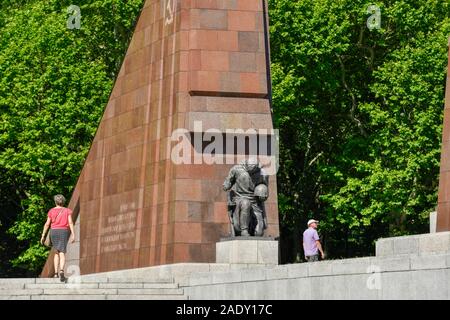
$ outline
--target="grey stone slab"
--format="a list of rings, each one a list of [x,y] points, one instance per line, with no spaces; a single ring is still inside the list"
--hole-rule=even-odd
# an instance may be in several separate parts
[[[80,294],[82,295],[35,295],[31,296],[31,300],[105,300],[106,296],[104,295],[84,295]]]
[[[26,286],[24,285],[26,284],[17,282],[18,283],[10,283],[0,284],[0,290],[7,289],[22,289]]]
[[[257,256],[258,241],[254,240],[250,240],[242,241],[237,240],[228,242],[231,244],[230,263],[237,263],[241,264],[246,263],[258,263]]]
[[[13,284],[17,284],[34,283],[39,279],[31,278],[0,278],[0,285]]]
[[[257,244],[257,263],[262,264],[269,264],[278,265],[278,256],[279,258],[278,249],[278,241],[258,241]]]
[[[142,283],[100,283],[99,286],[99,288],[104,289],[124,289],[131,288],[135,289],[144,288],[144,284]]]
[[[349,291],[348,293],[346,280],[348,276],[342,275],[335,275],[331,276],[310,277],[310,285],[311,299],[316,300],[327,300],[348,299]]]
[[[217,242],[216,245],[216,263],[226,263],[224,264],[230,263],[231,259],[231,250],[232,246],[231,241],[225,241],[223,242]]]
[[[363,258],[344,259],[340,260],[332,260],[331,266],[331,270],[333,275],[359,274],[363,274],[367,273],[367,271],[370,265],[373,264],[373,259],[369,257]]]
[[[435,253],[450,253],[450,232],[438,232],[440,233],[435,233],[427,235],[422,235],[418,238],[419,246],[419,254],[424,255]]]
[[[390,237],[389,239],[380,239],[376,241],[376,256],[378,257],[393,256],[394,254],[394,244]]]
[[[216,273],[212,273],[212,283],[215,284],[222,283],[226,283],[241,282],[242,279],[240,270],[236,270],[238,271],[225,272],[227,273],[222,272]]]
[[[278,265],[270,264],[245,264],[241,265],[246,267],[244,268],[241,267],[241,269],[250,269],[254,270],[264,268],[269,268],[277,266]]]
[[[374,270],[382,272],[401,271],[409,271],[410,269],[410,260],[408,256],[404,257],[384,257],[373,259],[373,264],[369,266],[373,272],[373,270]]]
[[[249,239],[231,240],[216,243],[216,262],[219,263],[242,264],[249,264],[278,265],[278,241],[265,238],[258,238],[250,237]]]
[[[389,238],[381,239],[376,242],[376,255],[380,257],[383,256],[390,256],[414,254],[426,255],[436,253],[443,253],[450,252],[450,232],[439,232],[437,233],[423,234],[419,235],[395,237]]]
[[[278,279],[284,279],[288,278],[288,270],[287,266],[283,265],[282,266],[278,266],[271,268],[267,268],[266,271],[266,278],[267,280]]]
[[[450,269],[447,269],[445,270],[446,274],[446,280],[443,284],[447,286],[447,299],[450,300]]]
[[[251,266],[248,264],[230,264],[230,271],[237,270],[247,269]]]
[[[266,273],[264,269],[263,268],[260,268],[256,269],[244,269],[240,270],[241,275],[241,279],[243,282],[256,281],[262,281],[266,279]]]
[[[226,272],[230,271],[230,264],[226,263],[221,263],[223,264],[217,263],[212,263],[214,264],[210,264],[209,271],[212,272]]]
[[[240,285],[239,290],[241,290],[243,297],[244,300],[256,300],[263,299],[264,294],[262,291],[262,287],[259,282],[248,282]]]
[[[44,293],[42,289],[2,289],[4,290],[0,290],[0,295],[10,296],[17,295],[36,295]]]
[[[183,276],[177,276],[175,280],[177,284],[181,287],[185,287],[190,285],[190,275],[187,275]]]
[[[73,288],[69,289],[44,289],[44,294],[47,295],[100,295],[113,294],[117,294],[117,289],[106,289],[102,288],[96,289],[84,289]]]
[[[36,280],[36,284],[60,284],[62,283],[59,278],[37,278]],[[98,281],[84,281],[82,277],[78,276],[70,276],[72,277],[67,277],[67,283],[98,283]]]
[[[212,284],[212,274],[210,273],[199,273],[197,274],[192,274],[190,277],[189,284],[192,286],[203,285]]]
[[[175,289],[179,288],[179,284],[177,283],[158,283],[160,284],[154,283],[144,283],[143,286],[144,289]]]
[[[325,288],[324,287],[327,282],[327,278],[326,280],[325,277],[309,277],[310,281],[311,297],[312,300],[321,300],[323,299],[324,293]]]
[[[266,237],[248,236],[241,236],[237,237],[224,237],[220,238],[220,242],[233,241],[275,241],[275,238],[273,237]]]
[[[108,282],[108,278],[106,277],[104,277],[92,275],[93,276],[82,276],[78,278],[76,277],[69,277],[68,280],[69,284],[71,282],[77,282],[81,281],[83,283],[106,283]]]
[[[0,294],[0,300],[29,300],[31,299],[30,295],[21,295],[7,296],[9,295],[1,296]]]
[[[216,291],[222,286],[220,285],[217,285],[213,286],[206,286],[208,287],[198,286],[188,287],[184,288],[184,292],[186,296],[188,296],[190,300],[208,300],[207,296],[210,295],[210,299],[212,300],[217,299],[217,296],[212,294],[212,292]]]
[[[413,291],[412,278],[412,272],[381,272],[381,298],[384,300],[410,300],[415,298],[415,295]]]
[[[264,285],[262,287],[259,291],[263,290],[267,291],[264,294],[264,299],[275,300],[284,300],[293,299],[293,297],[288,295],[291,293],[290,285],[292,284],[291,279],[276,279],[264,281]]]
[[[148,278],[138,278],[129,277],[125,278],[108,278],[108,283],[172,283],[174,282],[173,278],[165,278],[167,279],[160,278],[156,279]]]
[[[448,299],[448,293],[449,289],[448,284],[448,275],[447,270],[441,270],[427,270],[411,271],[411,277],[412,281],[411,283],[412,291],[414,295],[413,299],[427,300]]]
[[[418,254],[419,250],[419,243],[418,238],[413,236],[414,237],[402,237],[394,238],[394,254],[397,255],[414,254]]]
[[[286,265],[286,267],[288,271],[288,277],[291,278],[303,278],[308,276],[308,268],[307,263],[298,263],[296,264],[290,264]]]
[[[430,254],[428,255],[412,256],[410,257],[411,265],[411,270],[434,269],[439,269],[446,268],[447,266],[447,257],[450,255]]]
[[[221,285],[225,287],[224,291],[225,290],[227,293],[227,299],[232,300],[244,300],[245,298],[246,293],[244,291],[244,287],[242,284],[238,283],[227,283]]]
[[[39,283],[37,284],[26,284],[25,287],[27,289],[68,289],[73,288],[76,286],[80,288],[81,289],[95,289],[99,287],[99,285],[95,283],[88,283],[90,284],[82,283],[75,284],[73,283],[43,283]]]
[[[108,295],[104,297],[107,300],[187,300],[187,297],[183,295]]]
[[[154,289],[118,289],[117,292],[118,295],[169,295],[182,295],[183,293],[183,289],[158,289],[152,288]]]
[[[310,277],[313,276],[322,276],[331,275],[332,273],[332,267],[333,261],[329,260],[331,261],[327,261],[311,262],[307,263],[308,270],[308,274]]]
[[[382,295],[382,290],[381,273],[370,273],[366,274],[359,274],[345,275],[344,278],[345,279],[346,299],[359,300],[376,300],[381,299]]]
[[[292,300],[311,300],[311,278],[295,278],[293,279],[289,279],[288,283],[287,294],[287,298],[285,299]]]
[[[319,285],[321,286],[320,290],[321,296],[322,294],[322,299],[329,300],[344,300],[349,298],[348,281],[349,276],[343,275],[334,275],[332,276],[320,277],[321,280]]]
[[[158,277],[156,279],[164,278],[169,279],[179,276],[188,274],[202,272],[206,272],[210,271],[211,264],[207,263],[181,263],[177,264],[166,265],[153,267],[152,266],[152,270],[157,270]],[[143,275],[147,275],[147,271],[143,271]]]

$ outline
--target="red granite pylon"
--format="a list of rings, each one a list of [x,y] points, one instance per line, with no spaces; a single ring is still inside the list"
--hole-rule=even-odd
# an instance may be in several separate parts
[[[196,132],[201,122],[201,131],[235,129],[272,129],[269,95],[268,48],[264,0],[146,0],[129,47],[69,205],[74,211],[79,229],[79,242],[68,248],[68,264],[78,266],[83,274],[185,262],[215,262],[215,244],[220,238],[228,235],[229,227],[225,193],[222,189],[222,183],[232,164],[175,164],[170,155],[175,142],[171,140],[174,130],[183,129],[190,133]],[[270,176],[270,197],[266,203],[269,225],[265,235],[279,236],[277,201],[276,177]],[[52,273],[52,257],[49,258],[41,275],[46,276]],[[228,153],[227,158],[236,156]]]

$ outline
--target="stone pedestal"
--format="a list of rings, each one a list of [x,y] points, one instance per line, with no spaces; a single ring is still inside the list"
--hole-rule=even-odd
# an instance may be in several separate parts
[[[216,243],[216,263],[242,264],[263,265],[278,265],[278,241],[268,237],[238,237],[236,238],[224,238],[219,242]]]

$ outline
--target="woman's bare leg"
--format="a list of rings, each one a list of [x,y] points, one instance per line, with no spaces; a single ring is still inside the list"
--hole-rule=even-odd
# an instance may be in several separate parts
[[[59,254],[60,260],[59,258],[60,262],[60,267],[59,271],[62,271],[60,270],[64,271],[65,263],[65,253],[61,252]]]
[[[59,266],[60,258],[59,254],[61,254],[57,251],[54,255],[54,268],[55,274],[59,274]]]

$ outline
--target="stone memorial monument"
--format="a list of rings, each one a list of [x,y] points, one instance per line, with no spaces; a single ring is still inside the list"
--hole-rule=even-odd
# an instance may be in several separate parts
[[[274,137],[270,104],[270,83],[267,0],[146,0],[102,118],[68,206],[74,211],[78,241],[68,247],[67,266],[79,267],[81,274],[87,274],[185,262],[214,262],[216,258],[216,244],[221,238],[229,236],[230,228],[227,193],[222,190],[222,183],[232,167],[251,156],[266,165],[274,156],[271,148]],[[244,234],[251,207],[257,218],[256,223],[250,227],[250,233],[274,238],[279,235],[277,202],[276,176],[272,171],[270,181],[264,184],[270,192],[265,203],[253,197],[247,201],[234,197],[232,201],[238,202],[240,220],[236,220],[235,229]],[[50,255],[41,276],[52,275],[52,254]],[[258,148],[253,148],[255,144],[247,141],[257,141]]]

